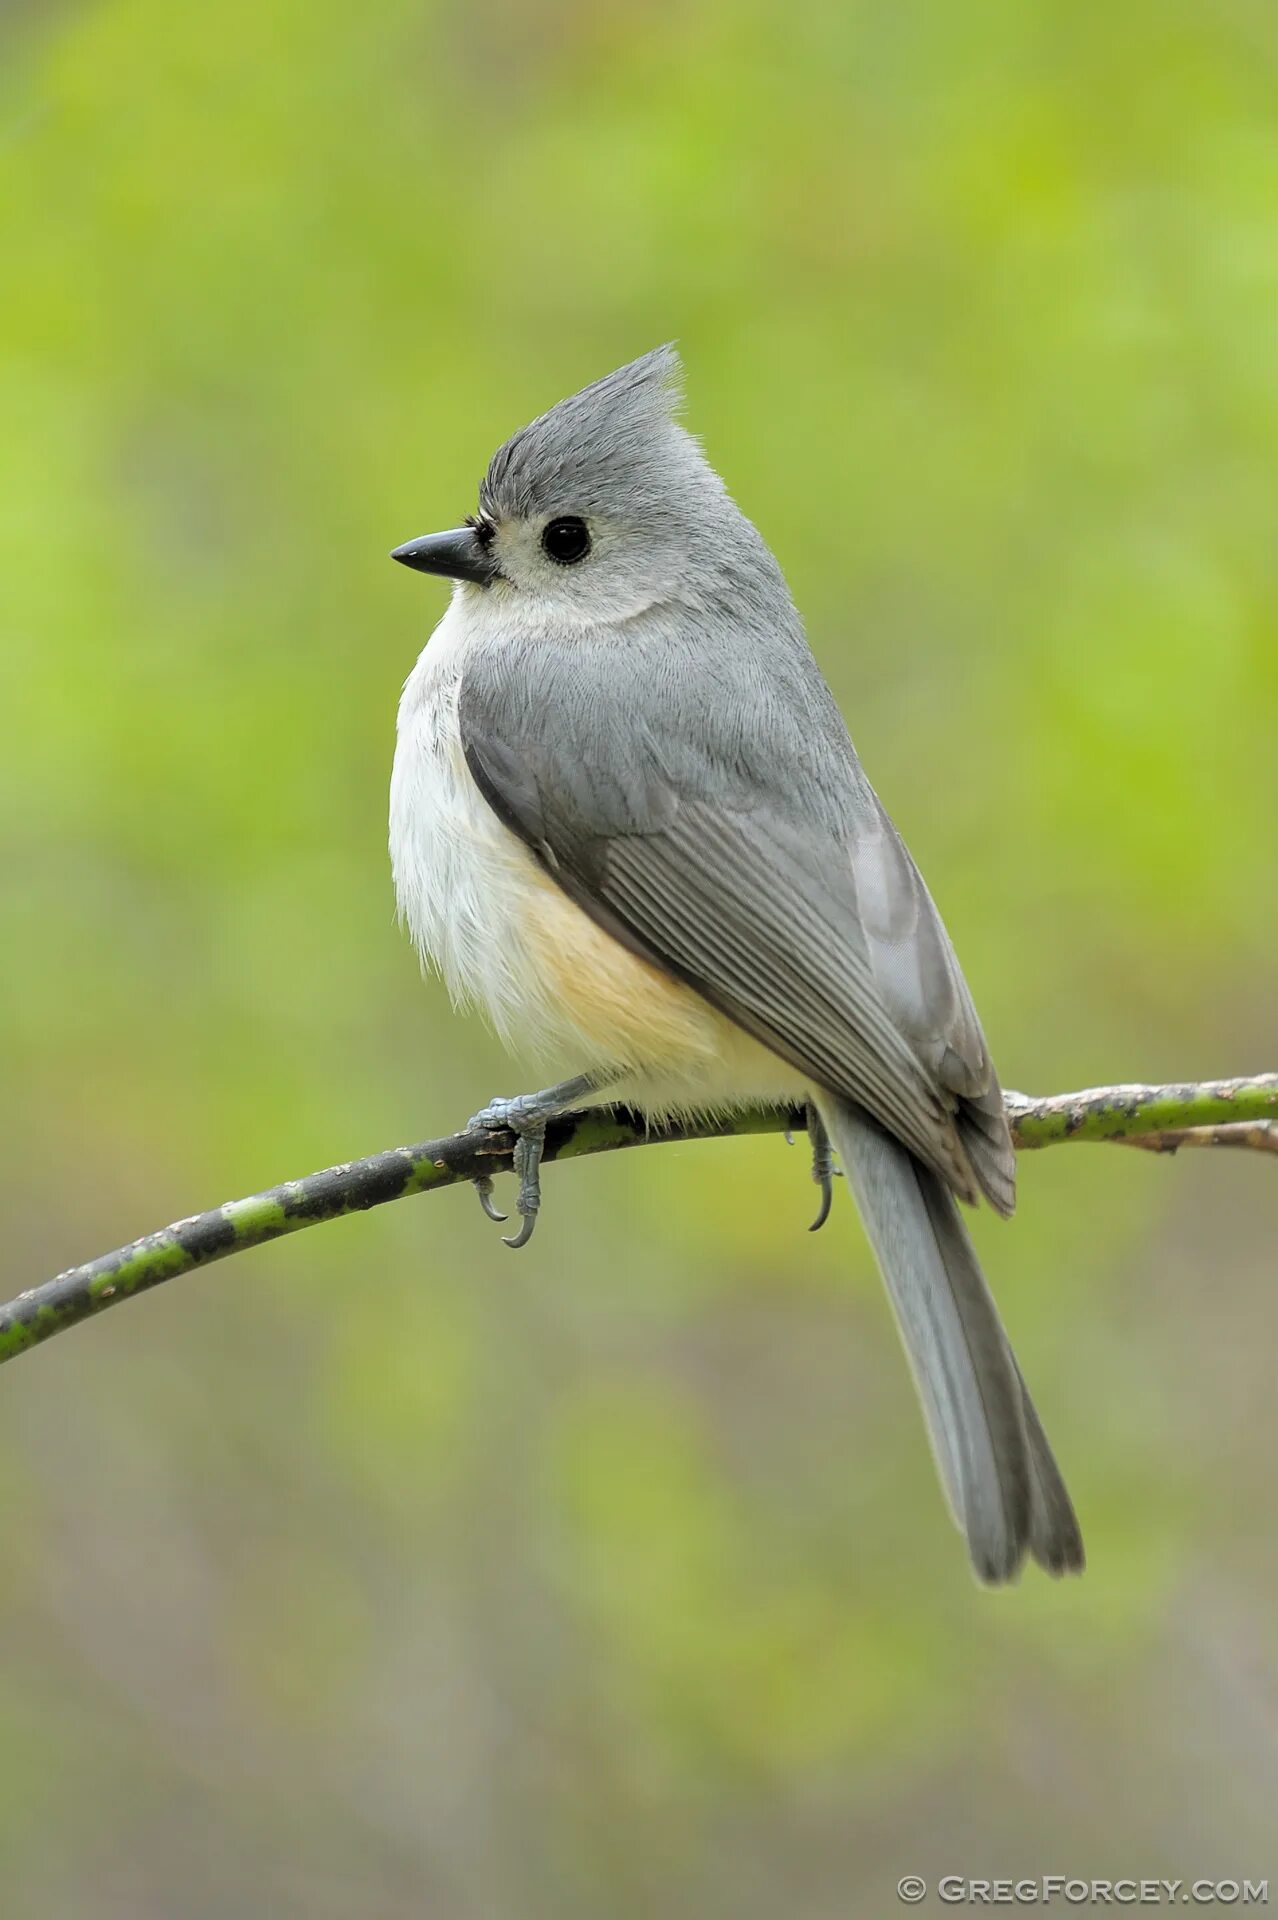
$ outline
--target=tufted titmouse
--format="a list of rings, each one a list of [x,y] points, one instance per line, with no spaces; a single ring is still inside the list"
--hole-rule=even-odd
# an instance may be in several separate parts
[[[510,1046],[584,1069],[546,1092],[493,1103],[475,1120],[516,1133],[523,1245],[539,1205],[537,1166],[547,1118],[597,1094],[661,1116],[765,1101],[806,1105],[826,1214],[834,1140],[895,1308],[948,1501],[981,1580],[1013,1579],[1027,1551],[1053,1574],[1083,1567],[1083,1546],[1073,1509],[954,1201],[986,1198],[1004,1216],[1014,1210],[1014,1159],[998,1080],[957,959],[921,877],[865,776],[771,552],[675,417],[677,355],[663,347],[572,396],[514,435],[493,458],[466,526],[397,547],[397,561],[456,581],[450,606],[403,689],[391,790],[390,848],[401,917],[458,998],[480,1003]]]

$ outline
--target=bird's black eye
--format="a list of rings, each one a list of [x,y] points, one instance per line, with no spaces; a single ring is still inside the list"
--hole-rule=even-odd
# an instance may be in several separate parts
[[[576,564],[586,557],[591,547],[591,536],[585,521],[578,517],[562,517],[551,520],[544,529],[541,538],[542,549],[551,560],[562,565]]]

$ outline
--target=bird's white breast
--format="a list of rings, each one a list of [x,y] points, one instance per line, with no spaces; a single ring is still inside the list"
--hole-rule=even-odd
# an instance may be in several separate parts
[[[478,1002],[508,1039],[514,1040],[539,999],[535,968],[523,946],[530,892],[542,884],[530,854],[499,821],[476,786],[464,759],[458,723],[458,697],[470,630],[462,597],[456,596],[410,675],[400,701],[390,800],[390,854],[400,913],[422,957],[437,966],[455,1000]]]

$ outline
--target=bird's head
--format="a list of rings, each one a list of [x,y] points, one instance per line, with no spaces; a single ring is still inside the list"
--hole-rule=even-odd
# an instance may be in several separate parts
[[[616,623],[667,603],[694,602],[729,560],[734,539],[758,542],[694,440],[678,422],[680,362],[673,346],[662,346],[570,396],[512,436],[493,456],[480,489],[478,511],[456,530],[417,538],[395,549],[392,557],[408,566],[519,599],[520,609],[574,624]]]

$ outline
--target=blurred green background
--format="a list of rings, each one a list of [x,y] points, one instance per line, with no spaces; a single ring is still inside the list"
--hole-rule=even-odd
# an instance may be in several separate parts
[[[1278,907],[1278,13],[1270,0],[904,0],[904,4],[474,4],[111,0],[9,7],[0,46],[0,765],[4,1293],[214,1200],[454,1124],[516,1078],[479,1022],[455,1018],[394,927],[384,811],[397,692],[445,597],[386,561],[391,544],[467,512],[492,446],[558,397],[672,335],[687,360],[690,423],[780,556],[866,762],[943,904],[1008,1085],[1036,1090],[1273,1068]],[[1260,1159],[1067,1149],[1023,1161],[1019,1219],[975,1230],[1085,1524],[1087,1579],[981,1594],[944,1515],[894,1333],[849,1208],[815,1239],[803,1153],[762,1140],[649,1151],[554,1171],[536,1244],[514,1261],[465,1192],[395,1205],[190,1278],[24,1359],[0,1377],[0,1856],[5,1920],[214,1920],[226,1915],[763,1920],[890,1914],[900,1873],[1278,1874],[1278,1533],[1274,1167]]]

